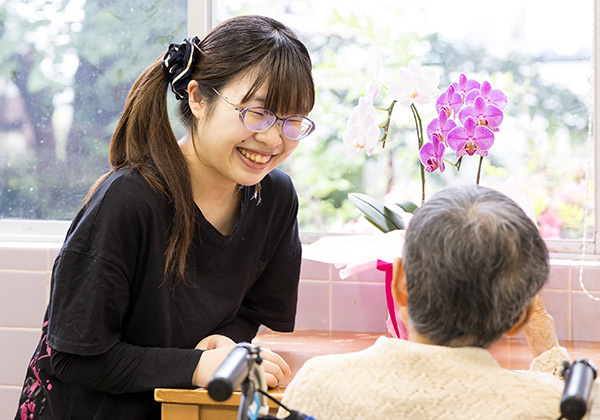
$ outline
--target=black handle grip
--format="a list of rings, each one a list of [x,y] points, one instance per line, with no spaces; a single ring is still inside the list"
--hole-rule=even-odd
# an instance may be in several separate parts
[[[560,404],[561,414],[569,420],[579,420],[586,414],[589,398],[594,380],[596,376],[596,370],[594,366],[587,361],[582,359],[577,359],[571,366],[566,369],[564,373],[565,381],[565,386]]]
[[[251,352],[248,343],[240,343],[233,349],[218,368],[210,379],[207,387],[209,396],[214,400],[219,402],[224,401],[230,397],[234,390],[238,389],[241,384],[248,376],[253,360],[250,356]]]

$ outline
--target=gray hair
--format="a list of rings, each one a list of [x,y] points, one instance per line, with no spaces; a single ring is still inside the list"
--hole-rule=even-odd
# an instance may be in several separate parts
[[[427,339],[439,345],[489,347],[516,323],[546,281],[548,273],[548,251],[535,225],[518,205],[502,193],[480,186],[450,187],[438,193],[421,207],[410,221],[406,234],[403,255],[408,294],[408,310],[412,328]]]

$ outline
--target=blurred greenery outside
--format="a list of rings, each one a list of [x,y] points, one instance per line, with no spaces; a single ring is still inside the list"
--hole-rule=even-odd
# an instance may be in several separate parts
[[[589,154],[588,129],[590,98],[564,84],[549,81],[543,75],[549,64],[570,62],[590,70],[591,45],[572,57],[556,57],[547,52],[525,55],[522,50],[495,55],[476,42],[447,40],[442,33],[406,30],[399,23],[411,18],[407,10],[389,5],[376,12],[352,11],[352,7],[326,7],[327,1],[298,0],[245,2],[217,0],[216,21],[244,13],[268,13],[293,27],[311,51],[318,100],[310,117],[317,122],[317,131],[302,142],[282,168],[292,176],[300,199],[299,222],[303,232],[375,232],[346,197],[350,192],[362,192],[392,203],[406,199],[420,202],[419,162],[414,124],[410,110],[396,106],[386,149],[377,148],[373,155],[349,155],[341,141],[347,117],[378,68],[378,80],[390,84],[400,66],[406,65],[411,58],[436,69],[441,76],[440,89],[444,90],[461,73],[504,90],[510,101],[489,157],[484,160],[481,184],[499,188],[509,182],[526,190],[544,237],[571,239],[582,237],[585,189],[589,191],[588,208],[593,204],[593,185],[584,181]],[[108,143],[132,83],[146,66],[164,53],[171,42],[178,42],[187,36],[187,1],[47,0],[0,0],[0,218],[70,220],[89,187],[107,170]],[[475,182],[478,158],[465,159],[458,174],[449,167],[444,173],[427,174],[427,197],[447,185]],[[434,116],[434,104],[418,107],[425,128]],[[382,91],[376,103],[386,108],[392,100]],[[418,8],[418,0],[405,1],[403,7]],[[173,126],[177,136],[183,133],[173,114]]]

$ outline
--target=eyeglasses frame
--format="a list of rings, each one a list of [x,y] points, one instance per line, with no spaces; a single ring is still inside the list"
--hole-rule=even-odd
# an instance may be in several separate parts
[[[262,107],[246,107],[240,108],[240,106],[233,103],[228,100],[213,87],[210,88],[222,99],[227,103],[235,108],[239,113],[239,117],[242,124],[245,128],[251,131],[256,132],[265,132],[277,123],[277,121],[282,121],[281,126],[281,133],[288,139],[294,141],[298,141],[305,138],[309,135],[315,130],[316,124],[310,119],[304,116],[296,115],[283,118],[280,117],[272,111],[266,108]],[[263,130],[255,130],[248,128],[244,122],[244,118],[247,111],[251,109],[261,109],[267,111],[275,116],[275,121],[269,126]],[[311,129],[304,136],[294,139],[287,137],[283,132],[283,126],[286,121],[291,118],[301,118],[311,123]]]

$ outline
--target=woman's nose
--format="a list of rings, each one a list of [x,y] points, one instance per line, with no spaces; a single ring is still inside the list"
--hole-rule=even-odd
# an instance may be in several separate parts
[[[281,128],[281,121],[277,121],[275,124],[265,131],[256,133],[256,139],[261,142],[271,147],[279,146],[278,145],[283,142]]]

